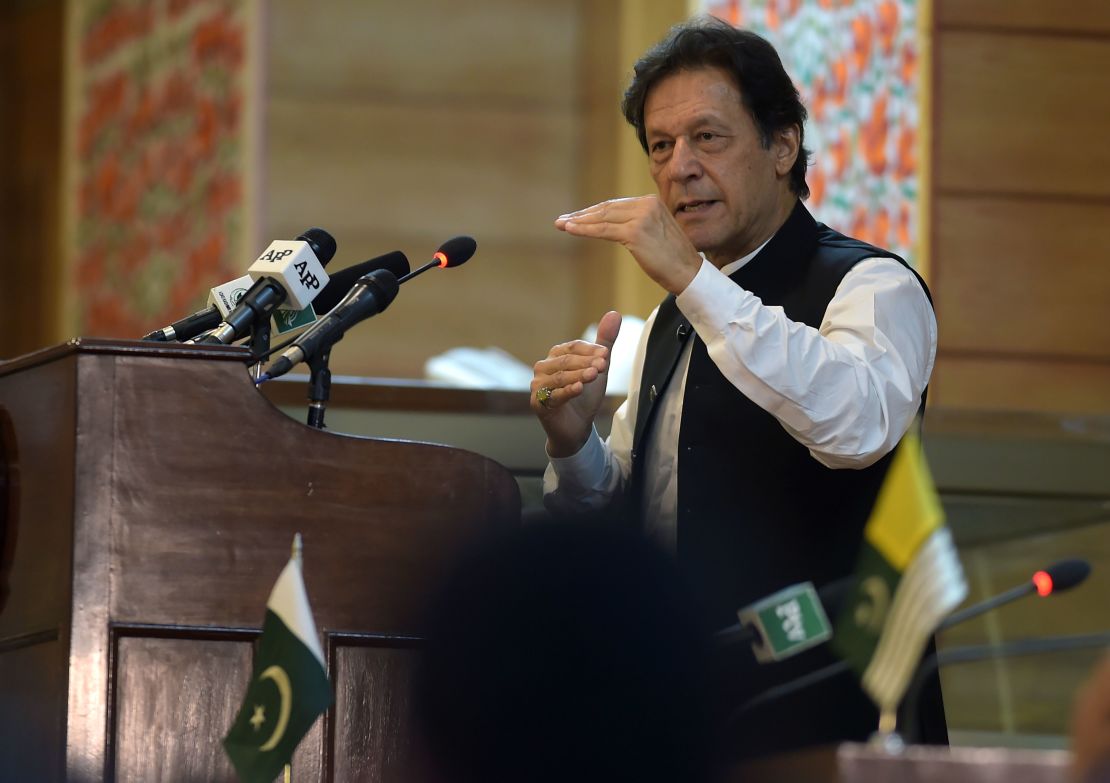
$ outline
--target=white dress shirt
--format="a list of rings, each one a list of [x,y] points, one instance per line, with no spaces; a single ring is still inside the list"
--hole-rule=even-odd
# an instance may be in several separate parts
[[[912,422],[934,365],[937,337],[935,315],[922,288],[909,270],[891,258],[869,258],[858,263],[845,275],[828,306],[819,329],[788,319],[780,306],[768,306],[727,277],[761,251],[762,247],[719,270],[706,260],[690,285],[675,299],[679,309],[706,344],[709,357],[728,380],[747,397],[775,417],[791,436],[807,447],[812,457],[830,468],[864,468],[892,450]],[[610,437],[603,444],[595,429],[581,449],[569,458],[552,458],[544,477],[545,504],[553,510],[568,512],[603,509],[624,487],[630,473],[632,440],[648,336],[659,309],[649,316],[636,351],[629,396],[615,413]],[[693,340],[686,341],[675,372],[660,401],[645,455],[643,507],[647,529],[664,545],[674,548],[677,520],[679,431],[686,380]]]

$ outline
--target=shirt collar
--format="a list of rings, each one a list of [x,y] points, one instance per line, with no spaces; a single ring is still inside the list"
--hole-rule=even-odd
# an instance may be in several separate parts
[[[755,257],[768,243],[774,235],[771,237],[754,250],[742,257],[721,267],[720,271],[725,275],[729,276],[741,268]]]

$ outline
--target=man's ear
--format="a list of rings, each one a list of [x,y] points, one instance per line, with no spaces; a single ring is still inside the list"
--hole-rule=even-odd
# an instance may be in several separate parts
[[[796,162],[800,147],[800,129],[798,125],[791,125],[775,131],[772,149],[774,154],[776,173],[780,176],[787,176]]]

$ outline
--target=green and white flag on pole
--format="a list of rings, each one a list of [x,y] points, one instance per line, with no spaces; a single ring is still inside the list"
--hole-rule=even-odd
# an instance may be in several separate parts
[[[241,779],[247,783],[271,783],[290,761],[296,747],[320,714],[331,705],[333,697],[320,644],[302,578],[299,533],[295,538],[293,555],[276,582],[268,600],[262,632],[255,656],[252,676],[240,711],[224,742],[225,749]]]
[[[968,586],[918,439],[911,429],[898,446],[866,526],[856,572],[856,584],[837,621],[832,644],[834,650],[854,667],[864,689],[884,714],[892,714],[900,704],[929,639],[944,618],[964,600]]]

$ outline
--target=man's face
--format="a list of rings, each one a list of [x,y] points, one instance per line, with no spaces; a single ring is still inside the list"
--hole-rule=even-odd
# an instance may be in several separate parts
[[[662,199],[695,247],[719,267],[749,253],[771,236],[789,215],[796,198],[789,189],[789,173],[797,154],[797,130],[793,129],[777,134],[767,150],[763,146],[758,128],[742,102],[741,93],[733,80],[723,69],[708,67],[677,72],[660,80],[646,95],[644,122],[652,175]]]

